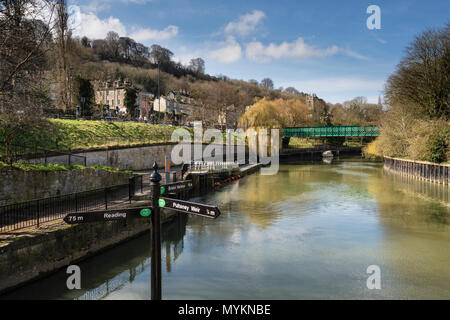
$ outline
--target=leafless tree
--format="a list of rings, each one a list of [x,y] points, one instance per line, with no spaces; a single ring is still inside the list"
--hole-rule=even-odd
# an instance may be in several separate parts
[[[42,109],[48,102],[48,90],[45,86],[44,80],[47,66],[46,53],[50,46],[55,28],[56,5],[53,1],[17,0],[13,1],[4,0],[0,2],[0,129],[0,137],[6,147],[6,154],[10,153],[12,144],[16,141],[20,141],[20,132],[36,129],[42,126]]]
[[[450,23],[442,29],[431,29],[420,34],[406,49],[406,55],[398,65],[395,73],[388,79],[385,90],[386,99],[390,105],[401,104],[405,105],[417,113],[432,118],[436,118],[443,117],[448,119],[450,113]]]

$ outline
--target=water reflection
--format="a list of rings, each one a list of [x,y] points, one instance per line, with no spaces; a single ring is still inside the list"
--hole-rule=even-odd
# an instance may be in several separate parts
[[[213,193],[191,200],[218,205],[223,214],[216,220],[199,217],[181,215],[176,222],[165,227],[163,233],[163,299],[404,299],[427,298],[450,299],[450,237],[448,188],[419,181],[410,181],[383,172],[382,164],[353,160],[334,160],[330,165],[320,162],[282,164],[276,176],[250,175]],[[65,288],[66,274],[62,273],[17,291],[12,297],[42,297],[64,299],[148,299],[150,295],[149,236],[145,235],[80,264],[86,289],[79,292],[68,292]],[[367,267],[373,264],[380,266],[382,274],[382,290],[367,290]]]
[[[138,281],[146,282],[147,288],[150,284],[150,235],[148,233],[140,237],[132,240],[85,261],[79,264],[82,276],[82,290],[68,290],[66,286],[67,275],[64,270],[45,279],[34,283],[1,297],[3,299],[70,299],[89,300],[108,299],[113,294]],[[188,216],[184,214],[180,214],[170,223],[163,225],[162,232],[162,252],[164,259],[163,264],[166,272],[171,272],[172,263],[176,261],[183,251],[184,245],[184,238]],[[140,299],[150,298],[150,292],[148,288],[148,296],[140,296]]]

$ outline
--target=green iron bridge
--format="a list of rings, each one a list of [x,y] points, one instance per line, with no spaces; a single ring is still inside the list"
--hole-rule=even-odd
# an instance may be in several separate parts
[[[374,137],[379,136],[380,131],[380,127],[374,126],[366,126],[362,127],[356,126],[321,126],[317,127],[292,127],[283,129],[283,137],[287,138],[294,137]]]

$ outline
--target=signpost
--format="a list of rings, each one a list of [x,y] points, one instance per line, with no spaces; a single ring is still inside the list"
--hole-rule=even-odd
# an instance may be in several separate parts
[[[175,199],[169,198],[160,198],[158,203],[160,207],[173,210],[180,212],[197,215],[209,218],[215,219],[220,215],[220,211],[217,207],[213,206],[207,205]]]
[[[104,221],[112,221],[138,217],[147,217],[151,215],[152,209],[151,207],[138,207],[134,208],[130,208],[114,209],[99,211],[92,211],[80,212],[68,213],[63,220],[68,224],[73,224],[88,223]]]
[[[170,193],[174,193],[191,189],[193,188],[193,184],[192,181],[179,181],[181,182],[177,182],[166,184],[161,186],[160,194],[162,195]]]
[[[75,212],[67,214],[64,220],[66,223],[71,224],[112,221],[130,218],[151,218],[152,223],[151,236],[152,240],[151,249],[151,300],[161,300],[161,234],[160,208],[163,208],[176,211],[216,219],[220,214],[220,209],[214,206],[185,201],[171,198],[159,197],[163,194],[173,193],[190,189],[193,187],[192,181],[185,181],[168,184],[161,186],[161,175],[157,172],[158,167],[156,161],[153,166],[154,170],[150,177],[151,185],[151,195],[152,205],[144,207],[126,208],[113,209],[98,211]]]

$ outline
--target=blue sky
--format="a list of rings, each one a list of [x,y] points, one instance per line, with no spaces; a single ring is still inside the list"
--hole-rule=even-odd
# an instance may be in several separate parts
[[[364,1],[359,0],[327,1],[323,0],[307,1],[281,0],[277,1],[229,0],[225,1],[205,0],[70,0],[69,5],[75,35],[86,35],[91,38],[103,38],[110,29],[122,36],[129,36],[149,46],[156,43],[168,48],[175,54],[174,59],[186,63],[193,57],[201,57],[206,61],[206,72],[212,75],[224,74],[231,78],[247,80],[252,79],[260,80],[269,76],[274,82],[276,88],[292,86],[303,92],[314,93],[329,102],[342,102],[358,96],[365,96],[372,102],[376,102],[383,89],[384,83],[404,54],[404,48],[421,32],[430,27],[442,27],[450,21],[450,1],[438,0],[419,1],[414,0]],[[369,5],[378,5],[381,11],[381,29],[369,30],[365,24],[370,15],[366,11]]]

